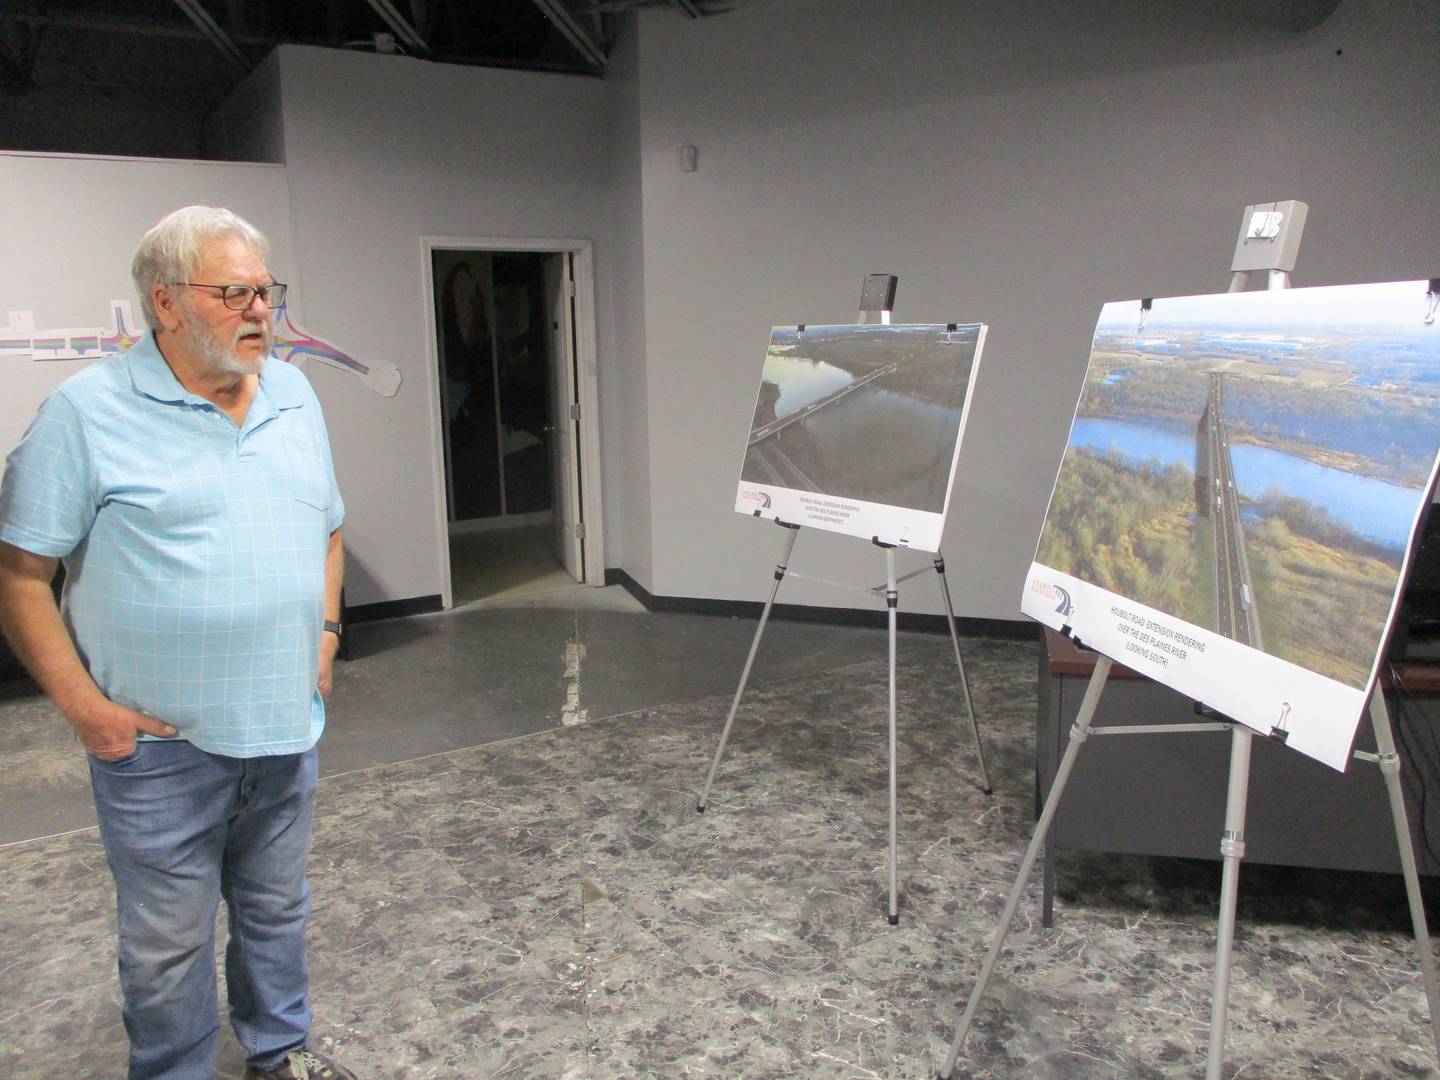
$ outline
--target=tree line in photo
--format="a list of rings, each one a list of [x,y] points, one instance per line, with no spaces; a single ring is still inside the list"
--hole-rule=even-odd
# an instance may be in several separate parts
[[[1213,523],[1195,512],[1194,473],[1180,464],[1137,466],[1117,453],[1100,453],[1071,447],[1067,451],[1036,558],[1041,563],[1204,628],[1215,627]],[[1399,553],[1358,536],[1319,507],[1272,490],[1249,502],[1256,519],[1245,527],[1245,544],[1255,591],[1254,600],[1268,653],[1351,686],[1363,686],[1369,675],[1369,661],[1387,617],[1399,569]]]
[[[1346,372],[1316,372],[1312,378],[1298,377],[1282,368],[1261,374],[1259,364],[1241,364],[1227,370],[1225,417],[1233,442],[1262,446],[1331,467],[1409,487],[1424,486],[1435,454],[1434,433],[1440,424],[1440,389],[1418,380],[1401,386],[1387,381],[1375,386],[1348,378]],[[1096,352],[1080,408],[1080,416],[1192,425],[1206,406],[1207,368],[1214,369],[1213,356],[1204,364],[1148,359],[1137,352]]]

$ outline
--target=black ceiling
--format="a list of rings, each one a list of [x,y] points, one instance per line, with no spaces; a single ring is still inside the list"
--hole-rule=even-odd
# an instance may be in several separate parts
[[[440,63],[602,75],[623,16],[643,8],[700,25],[738,7],[760,4],[766,0],[0,0],[0,149],[204,158],[209,151],[205,118],[277,44],[299,44],[356,50],[404,53]],[[1236,29],[1307,30],[1325,20],[1341,0],[1188,0],[1186,20]],[[1045,5],[1016,5],[1017,18],[1044,19]],[[1148,0],[1125,0],[1143,11]],[[931,6],[966,0],[928,0]]]
[[[61,86],[121,89],[141,85],[160,91],[203,95],[214,105],[275,46],[282,43],[404,53],[446,63],[594,74],[602,73],[619,15],[641,8],[670,9],[677,18],[706,18],[730,10],[743,0],[308,0],[0,0],[0,92],[13,96]]]

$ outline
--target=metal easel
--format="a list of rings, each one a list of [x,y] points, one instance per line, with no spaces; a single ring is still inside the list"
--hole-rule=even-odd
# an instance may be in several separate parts
[[[1222,877],[1206,1080],[1222,1080],[1240,863],[1245,853],[1244,837],[1253,731],[1241,723],[1228,721],[1140,726],[1092,727],[1092,720],[1112,665],[1111,657],[1099,655],[1057,772],[980,973],[939,1074],[942,1080],[949,1078],[998,959],[1027,880],[1045,842],[1076,759],[1089,736],[1183,733],[1230,730],[1231,750],[1224,829],[1220,843]],[[1378,753],[1354,751],[1353,758],[1378,764],[1387,789],[1431,1020],[1432,1038],[1440,1061],[1440,995],[1399,774],[1400,763],[1381,687],[1377,679],[1368,707]],[[1231,292],[1244,291],[1252,271],[1267,269],[1269,289],[1287,289],[1307,211],[1306,203],[1290,201],[1246,207],[1232,265]]]
[[[776,523],[787,530],[782,554],[774,572],[774,583],[764,606],[696,809],[699,814],[706,810],[710,792],[766,626],[782,581],[788,576],[883,596],[887,609],[888,671],[889,836],[889,894],[887,918],[891,925],[898,925],[897,768],[897,691],[896,670],[898,585],[928,571],[922,567],[897,579],[894,546],[875,539],[871,541],[886,552],[886,580],[883,586],[864,587],[800,574],[787,568],[801,526],[776,519]],[[943,558],[938,552],[931,561],[944,597],[947,620],[985,794],[992,794],[992,790],[962,655]],[[869,275],[864,281],[858,323],[875,321],[888,326],[893,307],[897,279],[892,275]]]

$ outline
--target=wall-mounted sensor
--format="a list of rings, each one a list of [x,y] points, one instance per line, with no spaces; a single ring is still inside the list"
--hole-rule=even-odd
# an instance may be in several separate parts
[[[682,172],[691,173],[697,171],[698,163],[698,151],[696,146],[687,144],[680,147],[679,154],[680,168]]]

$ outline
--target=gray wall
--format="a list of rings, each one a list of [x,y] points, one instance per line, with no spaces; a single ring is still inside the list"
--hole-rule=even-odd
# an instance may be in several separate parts
[[[404,380],[396,397],[382,398],[340,371],[311,372],[327,411],[342,489],[347,499],[347,601],[353,605],[440,593],[441,534],[434,477],[421,242],[422,236],[592,239],[595,243],[601,394],[606,401],[623,401],[624,393],[606,359],[614,355],[612,229],[611,87],[597,79],[429,64],[407,58],[284,46],[279,53],[284,136],[299,274],[307,285],[295,317],[356,355],[398,364]]]
[[[606,321],[614,328],[613,350],[601,360],[611,374],[608,395],[602,401],[602,421],[609,436],[605,445],[607,565],[626,569],[645,589],[652,587],[651,494],[645,308],[645,279],[641,185],[641,106],[638,38],[632,21],[612,52],[606,79],[613,88],[612,138],[610,145],[614,215],[612,257],[606,262],[610,269],[613,304]]]
[[[205,136],[207,156],[222,160],[285,163],[285,156],[279,52],[275,50],[259,63],[206,119]]]
[[[1428,276],[1440,272],[1433,192],[1440,114],[1431,104],[1440,76],[1440,30],[1433,3],[1348,0],[1317,30],[1302,34],[1265,31],[1235,20],[1236,3],[954,4],[945,0],[790,0],[696,23],[659,10],[640,17],[640,109],[650,505],[653,519],[649,588],[662,595],[756,599],[765,596],[781,533],[730,510],[770,325],[852,320],[865,272],[899,274],[897,321],[986,321],[991,327],[944,543],[960,614],[1014,619],[1085,368],[1095,316],[1106,299],[1223,291],[1242,207],[1265,199],[1300,198],[1312,207],[1295,279],[1297,285]],[[884,576],[878,553],[856,540],[805,532],[792,565],[805,572],[870,584]],[[833,587],[795,581],[781,599],[848,606],[867,602]],[[902,592],[902,608],[939,611],[931,586],[919,581]],[[699,172],[679,172],[677,147],[698,145]]]

